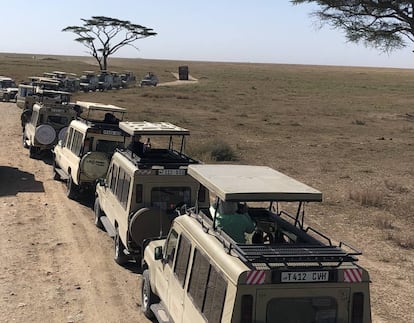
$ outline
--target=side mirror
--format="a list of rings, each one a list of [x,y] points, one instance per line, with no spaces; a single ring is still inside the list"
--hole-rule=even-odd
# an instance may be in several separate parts
[[[102,186],[106,187],[106,180],[104,178],[100,178],[97,180],[99,185]]]
[[[156,248],[155,246],[154,252],[154,256],[155,260],[161,260],[163,257],[163,253],[162,246],[157,246]]]
[[[63,145],[63,140],[60,139],[58,142],[58,144],[61,148]]]

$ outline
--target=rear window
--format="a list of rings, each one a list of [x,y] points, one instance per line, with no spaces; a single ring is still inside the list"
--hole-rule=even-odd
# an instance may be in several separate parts
[[[185,204],[190,205],[191,203],[191,187],[157,187],[152,189],[151,194],[151,206],[155,206],[160,208],[168,213],[173,213],[176,208],[181,206]]]
[[[335,298],[325,297],[309,297],[307,298],[274,298],[268,302],[266,309],[266,322],[301,323],[337,323],[337,304]]]

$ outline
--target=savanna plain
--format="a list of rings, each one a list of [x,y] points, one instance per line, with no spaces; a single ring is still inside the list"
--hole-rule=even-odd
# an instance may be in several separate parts
[[[330,236],[335,241],[345,241],[363,251],[358,262],[369,271],[373,322],[414,322],[414,308],[412,299],[414,285],[414,70],[323,66],[168,61],[118,58],[109,60],[110,69],[120,72],[130,69],[140,78],[150,71],[157,75],[161,84],[156,87],[138,87],[102,92],[73,94],[73,100],[92,101],[128,108],[127,120],[168,121],[191,130],[191,137],[187,146],[187,153],[205,162],[267,165],[299,180],[323,192],[323,203],[307,205],[305,222]],[[13,103],[0,103],[0,322],[147,322],[140,310],[140,275],[133,264],[121,268],[113,260],[113,244],[110,238],[93,225],[92,200],[77,202],[67,199],[64,184],[53,180],[51,163],[49,159],[30,159],[21,142],[20,109]],[[85,70],[98,70],[90,57],[4,54],[0,56],[0,74],[14,78],[17,82],[26,81],[27,77],[57,70],[80,74]],[[174,77],[179,65],[189,65],[190,75],[199,81],[177,84]]]

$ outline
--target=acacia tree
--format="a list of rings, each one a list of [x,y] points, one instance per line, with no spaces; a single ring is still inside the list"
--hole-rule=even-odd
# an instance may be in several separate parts
[[[130,21],[123,20],[102,16],[93,16],[89,19],[80,19],[84,22],[82,26],[69,26],[63,29],[64,32],[72,32],[79,36],[75,41],[79,42],[90,50],[89,52],[97,61],[101,70],[107,70],[108,57],[116,52],[121,48],[128,45],[138,49],[133,44],[136,40],[156,35],[158,34],[151,29],[141,25],[131,23]]]
[[[414,22],[413,13],[414,1],[364,0],[338,0],[291,0],[292,4],[313,3],[319,5],[320,9],[313,13],[322,23],[326,23],[338,29],[345,31],[346,38],[352,42],[363,42],[365,46],[370,46],[387,52],[408,46],[406,41],[414,42]]]

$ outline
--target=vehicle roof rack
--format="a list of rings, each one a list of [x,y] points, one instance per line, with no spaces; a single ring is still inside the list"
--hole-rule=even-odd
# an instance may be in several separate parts
[[[164,169],[187,169],[188,164],[196,164],[200,162],[186,155],[175,150],[165,149],[152,149],[144,153],[143,157],[140,157],[136,154],[131,151],[132,150],[118,148],[117,151],[130,161],[139,169],[155,169],[159,168]]]

